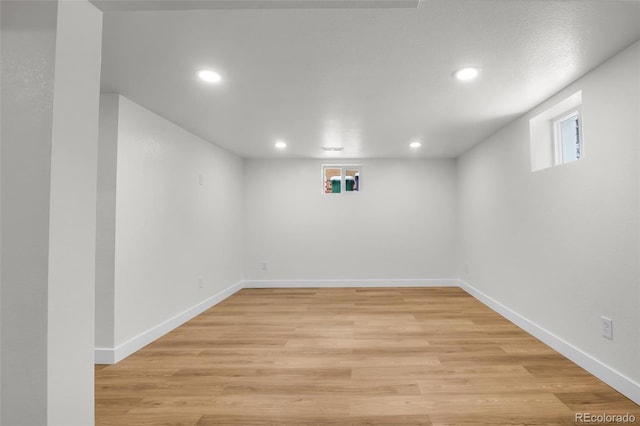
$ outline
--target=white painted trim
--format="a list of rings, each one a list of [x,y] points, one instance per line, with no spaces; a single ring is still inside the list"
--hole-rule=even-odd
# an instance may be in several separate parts
[[[96,347],[94,350],[94,364],[115,364],[115,360],[114,358],[115,352],[113,348],[103,347]]]
[[[456,279],[337,279],[335,280],[250,280],[244,281],[244,288],[320,288],[343,287],[370,287],[374,288],[379,287],[458,287],[460,282]]]
[[[636,403],[640,405],[640,384],[593,357],[570,343],[526,318],[467,283],[460,280],[460,287],[468,293],[516,325],[535,337],[606,383]]]
[[[240,281],[219,292],[205,300],[153,327],[148,330],[113,348],[95,348],[94,358],[96,364],[114,364],[130,355],[152,342],[222,301],[243,288],[243,282]]]

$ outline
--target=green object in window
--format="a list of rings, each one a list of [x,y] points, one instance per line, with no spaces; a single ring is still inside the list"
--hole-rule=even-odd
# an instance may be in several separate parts
[[[335,176],[330,179],[331,183],[332,193],[340,193],[341,191],[341,177],[339,176]]]
[[[345,186],[346,191],[352,191],[354,190],[355,182],[355,178],[352,176],[346,176],[345,179]]]

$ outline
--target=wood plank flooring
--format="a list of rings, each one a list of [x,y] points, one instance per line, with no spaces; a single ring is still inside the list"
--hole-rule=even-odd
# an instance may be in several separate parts
[[[640,425],[640,407],[457,288],[339,288],[331,289],[245,289],[114,366],[96,366],[96,425],[149,425],[505,425],[509,424],[546,425],[573,425],[575,413],[608,414],[633,414]]]

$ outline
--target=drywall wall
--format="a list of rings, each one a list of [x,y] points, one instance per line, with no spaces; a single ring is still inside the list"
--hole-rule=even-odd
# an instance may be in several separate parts
[[[460,259],[461,278],[474,288],[581,352],[629,380],[631,390],[639,397],[637,385],[640,381],[640,303],[638,252],[639,204],[638,163],[640,78],[640,45],[636,43],[460,157],[458,162]],[[534,172],[530,168],[529,119],[582,89],[584,158],[579,161]],[[602,314],[614,320],[614,340],[601,337],[600,318]]]
[[[96,155],[102,14],[86,1],[68,2],[10,2],[2,2],[2,192],[2,303],[0,324],[2,328],[2,415],[0,423],[8,425],[87,425],[93,423],[93,289]]]
[[[54,1],[39,6],[33,2],[0,2],[2,10],[1,37],[2,120],[1,135],[2,146],[1,183],[2,212],[1,289],[1,345],[2,417],[0,424],[46,425],[47,385],[47,332],[48,254],[51,148],[57,5]]]
[[[113,339],[113,349],[140,338],[164,323],[241,281],[242,235],[242,159],[203,140],[124,97],[110,104],[118,108],[117,127],[117,142],[108,137],[101,138],[100,143],[117,143],[117,148],[111,147],[111,153],[116,152],[116,178],[113,295],[113,315],[113,326],[102,324],[110,318],[96,318],[96,330],[102,332],[113,329],[113,336],[98,336],[99,342],[108,342]],[[102,118],[108,113],[108,105],[102,102]],[[109,192],[101,191],[99,201],[106,202],[102,197]],[[103,250],[108,241],[98,241]],[[108,306],[96,310],[103,313],[108,310]],[[111,173],[102,168],[100,173]]]
[[[61,1],[58,5],[58,19],[56,45],[55,77],[51,163],[49,245],[48,338],[48,403],[47,425],[84,426],[94,421],[94,300],[96,217],[96,187],[102,27],[102,13],[88,1]]]
[[[454,160],[366,160],[351,162],[362,165],[362,191],[357,193],[323,194],[322,163],[338,163],[330,160],[245,160],[245,279],[250,281],[291,280],[342,280],[447,279],[456,277],[456,189],[455,164]],[[268,262],[266,271],[261,269],[261,262]]]
[[[115,246],[116,230],[115,226],[117,154],[118,118],[120,96],[116,94],[108,94],[102,93],[100,97],[100,110],[97,181],[96,224],[95,299],[95,347],[113,348],[114,344],[115,260]]]

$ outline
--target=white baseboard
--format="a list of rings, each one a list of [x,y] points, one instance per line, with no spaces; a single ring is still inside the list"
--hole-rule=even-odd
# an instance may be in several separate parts
[[[636,403],[640,405],[640,384],[605,364],[530,320],[522,316],[464,281],[460,280],[460,287],[474,297],[504,317],[543,342],[615,389]]]
[[[184,311],[148,330],[113,348],[105,348],[103,347],[95,348],[95,364],[114,364],[118,362],[179,326],[224,300],[236,292],[243,288],[243,282],[238,282]]]
[[[115,364],[116,362],[114,357],[115,355],[115,351],[113,348],[101,347],[96,347],[94,350],[94,364]]]
[[[456,279],[349,279],[340,279],[338,280],[247,280],[243,282],[245,288],[320,288],[353,287],[369,287],[373,288],[382,287],[458,287],[460,282]]]

